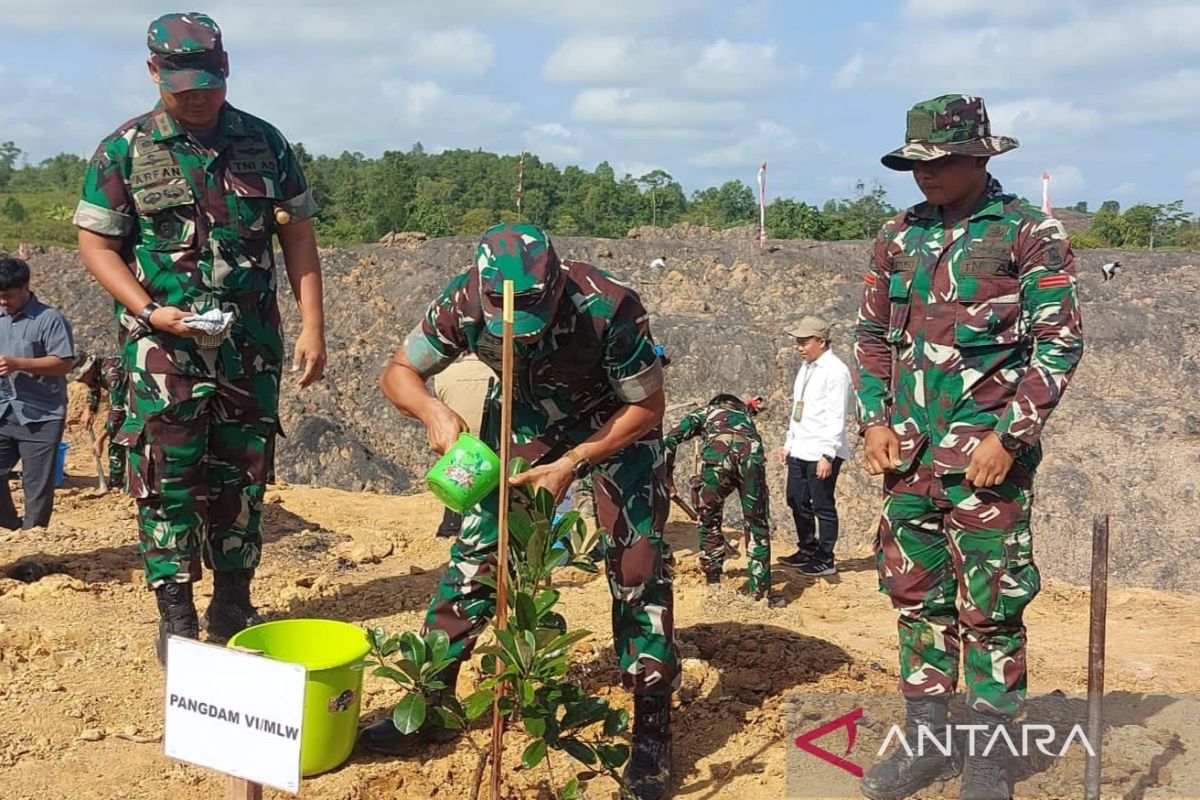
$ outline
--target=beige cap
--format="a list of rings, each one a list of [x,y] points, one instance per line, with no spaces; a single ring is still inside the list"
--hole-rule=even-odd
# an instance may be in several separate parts
[[[787,329],[786,333],[795,338],[817,337],[828,341],[830,337],[830,326],[824,319],[813,316],[804,316],[799,323]]]

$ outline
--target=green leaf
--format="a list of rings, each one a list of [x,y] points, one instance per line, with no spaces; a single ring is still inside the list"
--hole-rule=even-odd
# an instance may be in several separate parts
[[[425,720],[427,708],[426,700],[423,695],[412,693],[404,697],[393,710],[392,719],[397,729],[403,734],[409,734],[415,732]]]
[[[525,560],[525,554],[527,550],[529,540],[536,530],[536,526],[526,509],[514,509],[509,518],[510,552],[517,557],[513,560],[517,562]]]
[[[366,629],[369,643],[373,650],[377,651],[382,649],[383,644],[386,640],[386,631],[381,627],[374,627]]]
[[[563,787],[559,794],[559,800],[579,800],[580,795],[579,788],[579,781],[578,777],[573,777]]]
[[[519,627],[525,630],[533,630],[537,627],[538,617],[539,615],[533,599],[526,593],[521,592],[516,594],[516,611],[517,623]]]
[[[543,628],[555,631],[560,634],[567,632],[567,623],[565,618],[561,614],[551,611],[544,614],[540,620],[540,624]]]
[[[463,720],[458,717],[447,709],[440,706],[435,706],[428,710],[429,715],[433,721],[441,727],[448,730],[460,730],[464,727]]]
[[[418,665],[423,664],[426,660],[426,650],[424,642],[417,633],[409,631],[401,635],[400,650],[404,658]]]
[[[438,629],[432,629],[426,633],[425,640],[427,646],[430,654],[430,661],[437,663],[445,660],[450,646],[450,641],[449,636],[444,630]]]
[[[481,675],[490,676],[495,674],[497,670],[496,663],[496,655],[499,651],[497,647],[480,647],[475,650],[476,653],[482,654],[481,663]]]
[[[495,578],[489,575],[477,575],[472,577],[472,581],[496,590],[498,587]]]
[[[630,751],[628,746],[623,744],[609,745],[606,744],[596,745],[596,752],[601,763],[606,767],[614,770],[620,768],[627,761]]]
[[[522,755],[522,764],[528,769],[534,769],[544,758],[547,751],[546,743],[540,739],[532,742],[527,746]]]
[[[470,695],[462,701],[463,708],[467,719],[472,721],[479,718],[492,707],[494,694],[492,690],[483,689],[475,692]]]
[[[546,729],[546,721],[543,717],[525,716],[522,721],[526,729],[530,735],[536,738],[541,738],[545,735]]]
[[[623,709],[609,709],[605,719],[603,731],[606,737],[613,737],[625,731],[627,727],[629,719],[629,714],[627,710]]]
[[[413,686],[414,682],[412,678],[402,671],[385,666],[379,666],[372,671],[372,675],[380,677],[388,678],[404,686]]]
[[[547,644],[544,649],[547,654],[568,648],[575,643],[591,635],[591,632],[583,629],[577,629],[557,636],[554,640]]]
[[[556,506],[554,497],[546,488],[538,488],[534,496],[534,510],[547,522],[553,519]]]
[[[521,699],[523,705],[531,705],[534,700],[535,687],[532,681],[524,680],[520,680],[518,686],[519,692]]]
[[[576,738],[572,737],[565,737],[560,740],[561,748],[578,761],[588,766],[592,766],[596,764],[597,760],[597,756],[595,751],[591,746]]]
[[[534,602],[537,613],[539,619],[558,602],[561,596],[556,589],[548,588],[541,591],[535,599]]]
[[[401,659],[395,663],[397,668],[409,677],[411,681],[415,683],[420,681],[422,676],[421,669],[413,662],[407,659]]]
[[[609,710],[607,703],[601,699],[589,696],[567,705],[567,710],[560,722],[561,727],[565,729],[573,727],[583,727],[604,720]]]
[[[534,530],[533,534],[529,538],[527,549],[525,556],[527,563],[541,566],[545,560],[546,538],[546,534],[542,527]]]

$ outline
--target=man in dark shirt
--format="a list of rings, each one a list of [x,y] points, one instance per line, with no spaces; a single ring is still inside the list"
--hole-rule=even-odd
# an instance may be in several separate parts
[[[30,270],[24,260],[0,257],[0,474],[6,477],[19,459],[26,502],[23,523],[18,517],[6,479],[0,481],[0,525],[9,529],[43,527],[49,524],[53,506],[55,457],[64,431],[66,403],[66,377],[74,362],[74,346],[70,326],[59,311],[40,302],[30,289]]]

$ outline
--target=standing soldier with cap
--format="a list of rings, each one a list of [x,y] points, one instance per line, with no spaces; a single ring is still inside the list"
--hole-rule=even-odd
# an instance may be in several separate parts
[[[82,359],[74,374],[76,380],[88,388],[87,403],[81,420],[84,427],[91,432],[95,416],[98,411],[102,393],[107,393],[109,408],[102,434],[94,440],[94,456],[99,459],[107,443],[108,467],[108,484],[111,488],[124,486],[126,466],[126,449],[115,440],[126,419],[127,374],[122,360],[119,356],[107,355],[102,356],[88,355]]]
[[[260,517],[265,485],[273,465],[283,351],[273,239],[277,235],[302,320],[292,370],[304,369],[298,383],[303,388],[322,377],[326,357],[320,268],[311,221],[316,206],[291,146],[275,127],[225,103],[228,61],[217,24],[206,15],[170,13],[155,20],[148,29],[149,72],[162,100],[149,112],[123,124],[100,144],[88,167],[76,215],[81,261],[115,300],[130,387],[128,417],[116,440],[130,448],[129,491],[136,499],[147,582],[156,592],[160,616],[158,652],[162,661],[168,635],[198,636],[192,585],[201,577],[201,559],[213,572],[214,592],[205,616],[210,636],[225,638],[261,620],[250,600],[250,583],[260,559]]]
[[[736,490],[740,498],[744,524],[750,543],[747,548],[749,582],[748,593],[756,600],[768,600],[773,607],[779,598],[770,598],[770,547],[769,502],[765,470],[764,446],[753,419],[763,407],[759,398],[746,402],[733,395],[722,393],[712,398],[708,404],[685,415],[664,438],[668,480],[673,487],[672,476],[678,444],[698,436],[702,437],[700,484],[698,501],[700,562],[709,584],[719,584],[727,551],[721,525],[725,498]]]
[[[636,798],[649,800],[666,795],[671,773],[670,697],[680,678],[673,626],[671,576],[664,566],[665,548],[660,535],[667,512],[660,425],[664,411],[663,377],[643,304],[635,292],[592,265],[577,261],[560,261],[544,231],[529,224],[504,224],[488,229],[477,249],[475,266],[456,277],[432,304],[381,375],[381,390],[399,410],[425,424],[431,448],[443,453],[469,425],[426,389],[426,381],[465,352],[473,352],[498,375],[502,371],[502,285],[510,279],[515,287],[513,455],[535,463],[531,470],[511,479],[512,484],[546,488],[559,502],[573,480],[593,475],[598,519],[610,538],[605,556],[612,604],[613,636],[624,684],[634,695],[633,747],[624,778]],[[423,627],[447,631],[455,664],[440,678],[453,693],[459,670],[494,612],[495,590],[476,579],[492,574],[496,563],[498,491],[467,513]],[[403,752],[407,740],[428,738],[428,729],[404,736],[388,718],[364,730],[364,745],[383,752]],[[482,439],[495,448],[499,441],[499,413],[489,413]],[[497,407],[499,391],[493,391],[488,405]]]
[[[1005,193],[987,170],[988,158],[1018,147],[1014,138],[992,136],[982,98],[949,95],[916,104],[908,113],[906,145],[882,157],[885,167],[911,172],[926,201],[897,216],[880,230],[865,283],[857,327],[858,399],[868,470],[884,476],[884,510],[876,542],[880,584],[898,612],[900,687],[907,704],[906,736],[913,742],[922,727],[942,738],[962,659],[970,719],[987,742],[1018,712],[1026,693],[1026,633],[1021,614],[1041,586],[1032,555],[1030,520],[1034,473],[1041,458],[1040,437],[1082,355],[1083,345],[1072,251],[1061,223]],[[945,756],[933,748],[914,756],[902,748],[864,775],[861,788],[871,799],[899,798],[959,771],[960,753]],[[960,797],[970,800],[1011,797],[1011,778],[1001,755],[967,752]]]

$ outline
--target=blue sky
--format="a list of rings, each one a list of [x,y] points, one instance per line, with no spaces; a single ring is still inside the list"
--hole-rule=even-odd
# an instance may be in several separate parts
[[[972,92],[986,98],[996,132],[1019,137],[1021,148],[992,162],[992,171],[1008,188],[1037,199],[1042,169],[1051,171],[1054,204],[1183,200],[1189,209],[1200,212],[1200,160],[1195,145],[1200,103],[1200,1],[1182,0],[906,0],[828,3],[776,0],[426,0],[411,2],[221,0],[199,6],[221,24],[231,60],[230,102],[271,121],[317,154],[357,150],[371,157],[421,141],[427,150],[463,147],[515,154],[525,148],[560,166],[610,161],[619,174],[665,169],[689,191],[736,178],[753,185],[758,162],[768,160],[768,193],[817,202],[850,194],[856,180],[881,181],[897,206],[917,199],[909,177],[884,170],[877,158],[902,142],[905,110],[915,101],[948,92]],[[0,140],[13,140],[35,161],[64,150],[88,156],[105,133],[152,105],[156,93],[145,72],[144,30],[155,15],[182,8],[150,0],[98,3],[79,0],[0,0]]]

